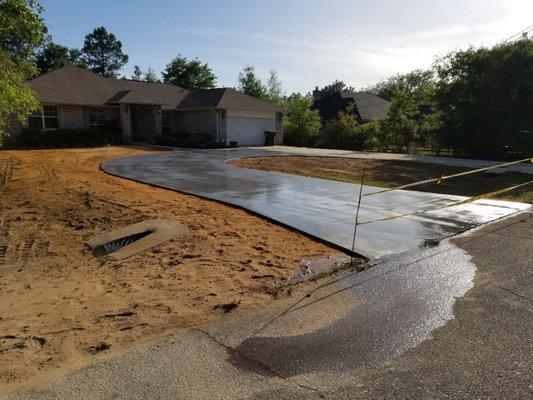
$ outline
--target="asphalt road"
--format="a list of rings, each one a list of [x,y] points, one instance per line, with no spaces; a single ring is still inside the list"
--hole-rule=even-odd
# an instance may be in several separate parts
[[[225,161],[232,158],[268,155],[283,155],[287,152],[245,148],[234,149],[204,150],[178,150],[166,153],[112,160],[104,163],[101,168],[110,174],[196,195],[238,206],[303,232],[347,251],[352,249],[354,222],[360,185],[280,173],[237,168],[227,165]],[[487,222],[530,207],[522,203],[491,200],[478,200],[474,202],[401,218],[371,223],[358,226],[355,248],[357,253],[370,258],[377,258],[419,247],[432,240],[441,238],[478,224]],[[364,197],[361,206],[359,222],[367,222],[448,205],[467,198],[458,196],[409,191],[391,191],[373,196]],[[363,186],[363,194],[379,191],[377,187]]]
[[[321,281],[308,295],[301,293],[254,313],[232,316],[213,325],[186,331],[170,339],[157,342],[68,374],[29,390],[3,397],[9,399],[316,399],[526,399],[532,397],[533,316],[532,312],[533,218],[530,213],[522,213],[440,243],[435,247],[419,250],[377,262],[372,268],[359,273],[345,271],[330,280]]]

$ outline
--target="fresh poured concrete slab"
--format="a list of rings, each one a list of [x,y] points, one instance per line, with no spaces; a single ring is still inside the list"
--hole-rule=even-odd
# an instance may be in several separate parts
[[[499,165],[503,163],[502,161],[485,160],[445,157],[427,156],[412,154],[386,153],[334,149],[312,148],[284,146],[263,147],[264,150],[275,151],[282,151],[288,154],[321,157],[331,157],[354,158],[383,160],[407,161],[451,166],[470,168],[479,168]],[[529,174],[533,174],[533,163],[524,163],[515,164],[497,169],[502,172],[506,172],[511,171]]]
[[[248,148],[217,150],[177,150],[165,153],[111,160],[102,164],[102,169],[110,174],[219,201],[241,207],[303,232],[347,251],[351,251],[357,202],[360,185],[273,172],[236,168],[230,166],[224,162],[232,158],[283,155],[287,153]],[[474,202],[416,215],[362,225],[358,227],[354,251],[370,258],[376,258],[422,246],[429,240],[435,240],[473,226],[500,218],[531,207],[524,203],[490,200],[479,200]],[[395,215],[414,212],[446,205],[465,199],[466,197],[410,191],[391,191],[379,195],[363,197],[359,217],[360,222],[382,219]],[[373,186],[363,186],[363,193],[370,193],[381,189]]]

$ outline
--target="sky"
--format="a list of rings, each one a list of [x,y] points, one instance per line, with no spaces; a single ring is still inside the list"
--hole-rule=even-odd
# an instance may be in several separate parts
[[[54,41],[69,47],[82,47],[84,36],[98,26],[104,26],[120,40],[129,60],[120,73],[130,76],[136,64],[144,71],[150,67],[159,73],[171,59],[179,54],[208,63],[217,77],[217,87],[236,87],[239,71],[246,65],[254,66],[259,76],[266,81],[270,70],[276,70],[287,94],[297,91],[305,93],[338,79],[358,89],[395,74],[430,67],[435,57],[470,46],[492,45],[502,41],[533,23],[533,0],[329,0],[244,0],[240,1],[224,0],[173,1],[168,0],[42,0],[45,22]]]

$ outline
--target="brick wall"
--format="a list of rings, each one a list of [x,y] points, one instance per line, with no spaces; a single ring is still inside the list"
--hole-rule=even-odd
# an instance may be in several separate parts
[[[208,134],[215,138],[216,136],[216,115],[210,110],[192,110],[190,111],[182,111],[178,113],[177,121],[178,123],[178,130],[180,133],[197,134]],[[219,128],[220,130],[221,119],[219,116]]]
[[[84,118],[84,106],[64,105],[58,106],[59,129],[77,129],[85,127]]]

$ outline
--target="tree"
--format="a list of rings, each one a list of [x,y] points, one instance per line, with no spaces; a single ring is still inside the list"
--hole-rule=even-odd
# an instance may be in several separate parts
[[[533,153],[533,40],[524,38],[516,41],[502,43],[490,48],[482,47],[453,52],[436,62],[435,66],[439,77],[436,94],[437,103],[442,115],[442,126],[439,132],[439,141],[443,146],[464,153],[486,158],[498,158],[528,156]]]
[[[426,70],[418,69],[405,74],[397,74],[381,81],[362,90],[362,91],[373,94],[386,100],[391,101],[395,91],[401,87],[412,95],[417,104],[432,104],[434,101],[434,94],[436,82],[435,77],[435,73],[432,69]]]
[[[50,41],[49,41],[36,53],[36,65],[40,74],[42,74],[69,64],[84,67],[83,63],[81,59],[81,52],[77,49],[70,49],[66,47]]]
[[[143,75],[141,70],[139,66],[137,65],[134,66],[134,71],[131,77],[131,79],[136,80],[141,80]]]
[[[288,97],[285,103],[285,107],[288,111],[283,120],[284,132],[284,141],[286,145],[305,146],[314,146],[318,144],[321,127],[321,123],[320,116],[317,110],[311,110],[313,99],[311,95],[303,95],[299,93],[294,93]]]
[[[382,125],[380,139],[380,146],[383,150],[387,150],[389,146],[393,146],[396,152],[409,151],[414,142],[417,126],[414,118],[419,113],[413,97],[404,86],[399,86],[393,94],[387,117]]]
[[[315,93],[315,97],[321,98],[337,92],[340,91],[344,90],[355,91],[354,87],[348,86],[344,83],[345,82],[339,80],[336,80],[330,84],[325,86],[321,89],[317,90],[319,91]]]
[[[357,118],[353,112],[353,104],[344,111],[339,111],[337,118],[327,121],[324,125],[322,132],[327,145],[333,148],[355,150],[363,150],[365,142],[365,138],[361,129],[361,125],[358,123]]]
[[[42,7],[34,0],[0,0],[0,144],[2,144],[6,126],[11,122],[11,118],[24,122],[32,111],[39,106],[36,99],[27,81],[37,71],[33,57],[35,49],[43,44],[46,28],[41,17]]]
[[[257,76],[255,72],[255,68],[252,66],[245,66],[239,74],[238,81],[238,90],[244,93],[257,98],[261,99],[265,99],[267,96],[267,89],[265,86]]]
[[[163,82],[173,84],[189,90],[204,89],[210,89],[215,87],[216,78],[212,71],[209,67],[207,63],[202,64],[198,59],[189,60],[181,55],[177,55],[167,66],[163,72],[162,70]]]
[[[150,83],[158,82],[158,78],[155,72],[152,68],[148,68],[147,72],[144,75],[144,80],[147,82],[152,82]]]
[[[42,44],[45,38],[46,30],[41,14],[43,10],[37,1],[33,0],[0,0],[0,46],[15,63],[17,63],[31,61],[27,64],[34,64],[31,62],[35,49]]]
[[[102,26],[93,30],[93,32],[86,35],[82,50],[84,59],[90,69],[94,72],[106,77],[117,77],[118,72],[127,62],[129,58],[122,50],[122,43],[116,39],[115,35],[107,32],[106,28]]]
[[[27,81],[27,76],[19,69],[17,65],[4,50],[0,47],[0,71],[3,71],[0,75],[0,148],[3,142],[4,130],[11,121],[11,117],[16,119],[23,124],[32,111],[38,107],[38,103]]]
[[[276,71],[271,70],[269,79],[266,86],[266,94],[263,100],[276,104],[281,105],[283,102],[283,94],[282,85],[278,78]]]

